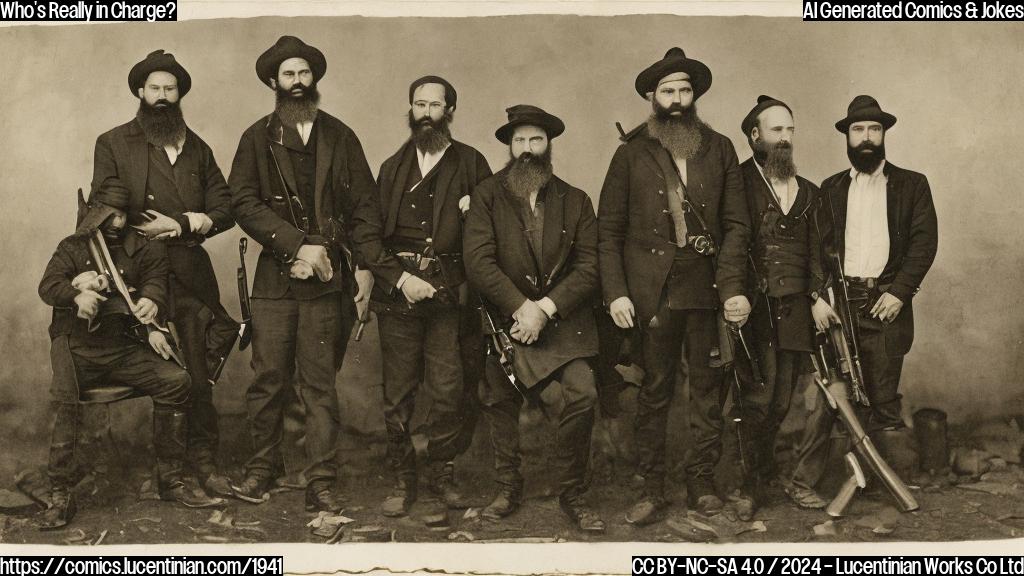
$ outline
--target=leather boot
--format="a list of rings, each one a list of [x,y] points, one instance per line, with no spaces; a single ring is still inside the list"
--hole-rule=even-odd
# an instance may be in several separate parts
[[[443,463],[439,462],[432,462],[430,465],[430,488],[433,493],[447,508],[454,509],[468,508],[468,506],[463,497],[457,490],[454,480],[454,463],[450,462]]]
[[[246,471],[246,475],[243,481],[239,485],[232,484],[231,487],[233,496],[241,500],[254,504],[260,504],[269,499],[269,489],[275,476],[268,471],[260,469],[252,469]]]
[[[39,530],[44,531],[54,530],[62,528],[68,524],[77,512],[77,508],[76,501],[72,492],[65,486],[55,485],[51,491],[50,497],[51,505],[39,515],[37,526]]]
[[[590,533],[603,533],[606,527],[604,522],[593,508],[590,507],[585,498],[581,495],[568,496],[563,494],[559,499],[560,507],[574,525],[579,530]]]
[[[521,488],[506,486],[502,486],[499,492],[489,505],[481,511],[481,516],[487,519],[494,520],[499,520],[511,514],[517,510],[521,503]]]
[[[334,514],[338,514],[343,510],[344,498],[332,490],[331,482],[325,481],[310,482],[306,490],[305,497],[305,511],[312,512],[326,511]]]
[[[184,481],[183,472],[188,432],[186,412],[177,410],[156,409],[154,413],[154,427],[153,440],[157,463],[160,496],[162,500],[178,502],[190,508],[202,508],[222,505],[224,501],[219,498],[212,498],[197,484],[190,486]]]
[[[411,506],[417,500],[417,485],[418,481],[415,473],[410,474],[406,473],[398,476],[395,487],[389,496],[385,499],[381,505],[381,514],[388,517],[396,517],[405,516],[408,512]]]
[[[711,516],[720,513],[725,505],[715,492],[712,476],[704,475],[692,476],[687,478],[687,500],[689,508],[696,512],[706,516]]]

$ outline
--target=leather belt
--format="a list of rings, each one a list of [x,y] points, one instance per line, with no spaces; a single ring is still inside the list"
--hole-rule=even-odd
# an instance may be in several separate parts
[[[876,288],[878,285],[878,278],[852,277],[847,276],[845,279],[848,284],[870,290]]]

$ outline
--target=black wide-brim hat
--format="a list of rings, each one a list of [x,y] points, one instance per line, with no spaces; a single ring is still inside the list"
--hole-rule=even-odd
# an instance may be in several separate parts
[[[847,134],[849,126],[853,123],[861,121],[872,121],[879,122],[887,130],[896,123],[897,118],[893,115],[883,111],[875,98],[867,95],[859,95],[852,100],[848,107],[847,116],[835,123],[836,130]]]
[[[506,109],[508,122],[495,131],[495,136],[498,140],[507,145],[510,143],[511,137],[516,127],[524,125],[533,125],[541,128],[546,132],[548,139],[552,140],[564,132],[565,126],[562,120],[538,107],[530,105],[520,104]]]
[[[323,53],[318,49],[305,43],[297,37],[285,35],[279,38],[276,43],[261,54],[258,58],[256,64],[256,71],[259,78],[264,84],[271,87],[270,79],[276,79],[280,65],[284,61],[291,58],[303,58],[309,65],[314,77],[314,82],[318,82],[326,72],[326,59]]]
[[[766,95],[760,95],[757,100],[757,104],[750,110],[741,123],[741,129],[745,136],[749,137],[752,129],[756,124],[758,116],[764,111],[770,108],[778,106],[787,109],[792,116],[792,109],[785,103],[780,100]]]
[[[663,59],[656,62],[641,72],[637,77],[635,83],[635,88],[640,96],[646,98],[646,94],[655,91],[660,80],[670,74],[681,72],[688,74],[695,100],[705,93],[710,88],[712,81],[712,75],[710,69],[703,63],[697,60],[687,58],[684,51],[678,47],[673,47],[667,51]]]
[[[78,207],[77,224],[75,234],[80,236],[89,234],[98,228],[112,215],[125,210],[127,206],[129,191],[121,186],[109,184],[92,196],[87,204],[85,200],[81,189],[78,190]]]
[[[191,78],[188,72],[176,60],[173,54],[166,53],[161,49],[152,52],[143,60],[135,64],[131,69],[128,76],[128,83],[133,96],[138,97],[138,89],[142,87],[150,74],[156,71],[164,71],[170,73],[176,77],[178,85],[179,98],[185,96],[191,88]]]

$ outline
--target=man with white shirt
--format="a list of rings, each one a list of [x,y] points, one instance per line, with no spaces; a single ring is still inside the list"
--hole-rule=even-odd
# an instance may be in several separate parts
[[[127,210],[128,222],[138,230],[165,243],[169,260],[169,318],[176,326],[192,383],[188,441],[190,461],[205,490],[220,495],[231,494],[227,477],[217,471],[216,453],[219,442],[218,420],[209,379],[220,359],[227,355],[237,336],[238,325],[222,306],[215,274],[209,256],[201,245],[206,239],[235,226],[230,210],[231,193],[208,145],[186,125],[180,103],[191,87],[191,77],[173,55],[157,49],[130,69],[128,80],[130,92],[141,100],[136,118],[100,136],[96,143],[91,197],[110,190],[126,188],[130,192]]]
[[[468,447],[474,426],[464,426],[464,419],[473,419],[474,408],[466,402],[474,397],[465,392],[478,381],[483,361],[463,354],[460,343],[465,333],[475,334],[474,342],[465,351],[481,354],[480,338],[479,321],[475,311],[467,327],[463,325],[467,286],[462,258],[462,216],[473,188],[492,173],[483,155],[475,149],[451,138],[450,127],[457,104],[457,92],[446,79],[427,75],[411,83],[409,90],[409,138],[381,167],[378,179],[379,195],[365,199],[373,208],[361,213],[373,217],[357,223],[358,246],[376,280],[370,303],[378,316],[384,375],[385,420],[388,434],[388,463],[395,475],[396,487],[381,505],[385,516],[403,516],[417,497],[417,453],[409,430],[417,396],[432,403],[421,432],[426,441],[418,448],[427,466],[429,485],[442,504],[436,512],[464,506],[454,486],[451,467],[445,465]],[[464,372],[476,376],[464,380]]]
[[[848,157],[852,166],[825,180],[821,186],[823,200],[818,215],[831,283],[835,292],[838,257],[849,286],[851,308],[870,408],[862,417],[862,423],[880,450],[884,450],[886,434],[904,427],[898,390],[904,355],[909,352],[914,336],[912,301],[933,261],[937,250],[937,221],[928,181],[923,174],[900,168],[886,160],[884,139],[897,118],[883,110],[874,98],[861,94],[849,104],[847,116],[834,125],[846,135]],[[828,435],[835,418],[819,397],[819,405],[808,420],[803,440],[797,452],[798,461],[793,480],[795,499],[808,494],[822,476],[828,455]]]
[[[742,409],[736,405],[746,465],[742,494],[736,505],[740,518],[746,520],[764,500],[764,484],[774,478],[774,445],[777,432],[787,414],[798,377],[806,371],[808,354],[813,350],[815,326],[823,330],[837,316],[823,297],[825,282],[821,245],[816,218],[821,197],[818,187],[798,174],[793,158],[794,119],[790,106],[777,99],[762,95],[740,124],[754,155],[741,165],[752,229],[750,269],[751,289],[750,342],[759,372],[756,376],[744,354],[737,354],[737,373],[743,389]]]
[[[373,279],[353,250],[353,226],[362,198],[378,193],[357,135],[341,121],[319,109],[317,84],[326,72],[326,59],[321,51],[292,36],[283,36],[256,60],[257,78],[276,92],[276,111],[257,120],[241,137],[230,174],[233,213],[241,228],[262,246],[252,287],[253,362],[255,377],[246,395],[254,453],[246,464],[246,478],[235,490],[236,497],[261,503],[275,478],[285,473],[281,444],[283,436],[283,414],[293,376],[306,411],[305,446],[308,459],[305,509],[338,512],[343,506],[333,490],[337,472],[336,445],[340,415],[334,375],[340,369],[351,328],[367,305]]]

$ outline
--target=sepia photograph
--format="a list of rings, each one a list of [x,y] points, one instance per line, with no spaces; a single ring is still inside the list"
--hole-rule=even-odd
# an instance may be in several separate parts
[[[1024,538],[1024,328],[1019,285],[1024,263],[1024,197],[1017,193],[1024,38],[1020,22],[807,22],[794,1],[723,16],[705,3],[540,3],[378,2],[371,8],[290,3],[281,12],[181,0],[177,22],[5,23],[0,29],[0,118],[9,135],[1,157],[0,312],[0,541],[4,554],[103,554],[126,545],[132,554],[283,555],[285,573],[449,570],[452,574],[627,573],[637,554],[909,554],[912,549],[977,554]]]

